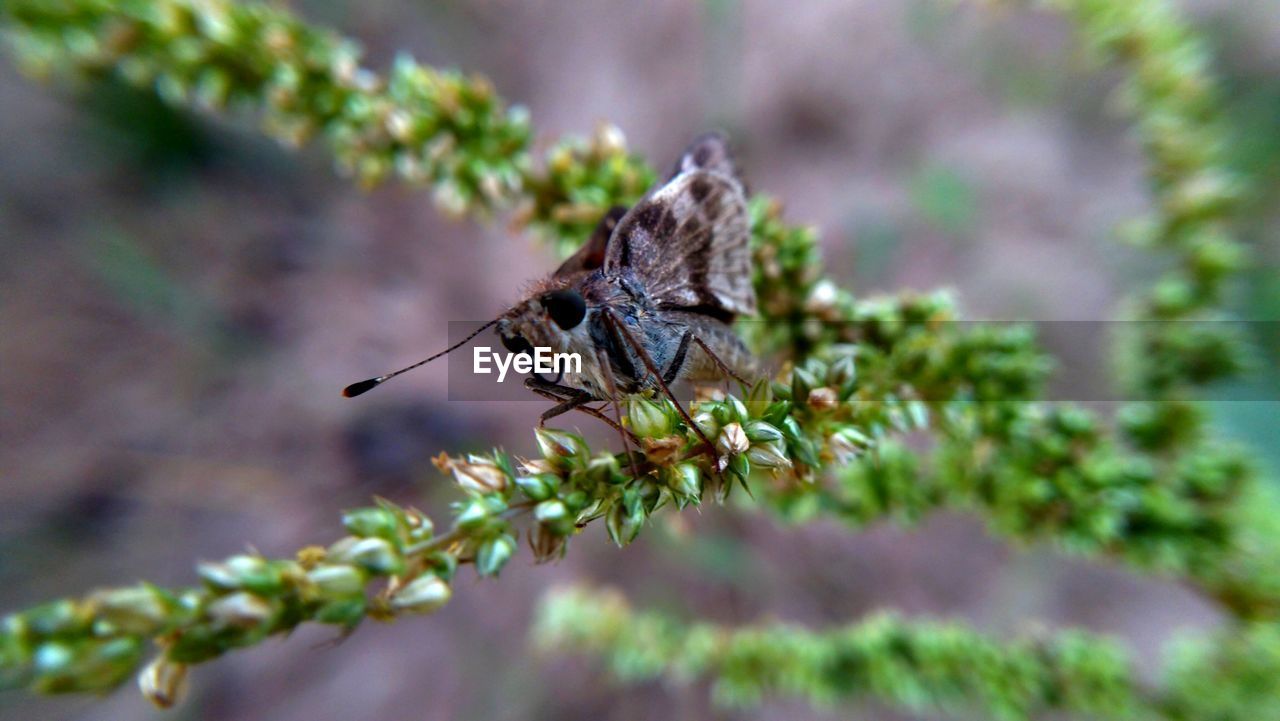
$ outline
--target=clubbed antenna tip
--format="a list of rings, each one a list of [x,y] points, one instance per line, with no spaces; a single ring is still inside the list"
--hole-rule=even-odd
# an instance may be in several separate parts
[[[349,398],[357,396],[367,392],[376,386],[394,377],[421,366],[443,356],[467,343],[481,332],[497,324],[500,319],[495,319],[486,323],[459,342],[442,351],[411,365],[391,373],[355,383],[344,388],[342,395]]]
[[[382,378],[373,378],[354,383],[349,385],[343,389],[342,394],[345,397],[350,398],[358,396],[372,389],[382,382]]]

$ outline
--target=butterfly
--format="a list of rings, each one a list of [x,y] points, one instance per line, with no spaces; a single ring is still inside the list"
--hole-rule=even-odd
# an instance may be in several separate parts
[[[618,205],[607,212],[587,242],[550,275],[534,283],[521,300],[460,343],[405,369],[350,385],[343,392],[348,397],[359,395],[395,376],[444,355],[492,326],[509,352],[533,354],[535,347],[580,356],[580,370],[551,379],[535,374],[525,379],[527,388],[557,403],[541,415],[540,424],[571,410],[580,409],[606,421],[626,437],[617,406],[621,395],[651,389],[669,397],[687,424],[702,435],[670,388],[679,380],[702,381],[732,378],[741,381],[755,370],[755,359],[731,328],[735,318],[756,313],[746,193],[722,135],[713,133],[700,136],[684,151],[672,170],[629,209]],[[613,404],[617,421],[588,405],[598,400]]]

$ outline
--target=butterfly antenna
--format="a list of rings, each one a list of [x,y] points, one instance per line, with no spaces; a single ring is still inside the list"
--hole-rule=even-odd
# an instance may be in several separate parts
[[[353,383],[344,388],[342,392],[343,396],[349,398],[355,397],[365,393],[388,380],[432,361],[453,351],[469,342],[483,331],[495,325],[499,319],[494,319],[473,332],[461,341],[438,353],[399,370],[384,375]]]

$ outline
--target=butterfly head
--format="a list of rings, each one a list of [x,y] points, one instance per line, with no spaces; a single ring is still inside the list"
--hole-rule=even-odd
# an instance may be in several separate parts
[[[533,294],[527,299],[511,309],[498,320],[496,330],[505,348],[512,353],[532,353],[534,347],[546,347],[555,352],[564,352],[583,348],[582,343],[589,343],[586,320],[590,311],[581,291],[572,287],[553,287]]]

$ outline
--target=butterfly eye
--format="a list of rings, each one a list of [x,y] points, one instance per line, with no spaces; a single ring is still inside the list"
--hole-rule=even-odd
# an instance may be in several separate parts
[[[517,335],[513,336],[502,336],[501,341],[508,351],[515,354],[526,353],[532,354],[533,350],[532,345],[522,336]]]
[[[585,317],[586,309],[585,301],[580,293],[571,289],[563,289],[549,292],[543,295],[540,300],[543,306],[556,324],[563,330],[569,330],[580,324]]]

